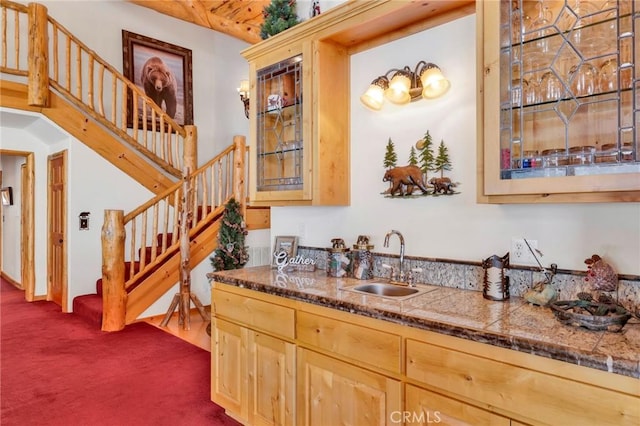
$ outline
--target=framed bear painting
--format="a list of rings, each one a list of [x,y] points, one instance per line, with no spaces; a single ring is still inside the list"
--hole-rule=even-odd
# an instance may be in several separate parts
[[[123,59],[123,74],[157,104],[180,125],[193,124],[192,54],[191,50],[127,31],[122,29]],[[130,92],[127,101],[127,127],[133,127],[133,100]],[[142,102],[137,102],[138,112],[136,116],[143,120]],[[145,114],[151,127],[150,114]]]

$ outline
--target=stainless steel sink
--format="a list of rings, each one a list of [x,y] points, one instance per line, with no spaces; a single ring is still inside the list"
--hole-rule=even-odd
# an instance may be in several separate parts
[[[346,290],[373,295],[392,298],[396,299],[400,298],[404,299],[405,298],[416,296],[424,291],[421,289],[414,287],[403,286],[379,282],[365,283],[351,287],[347,287]]]

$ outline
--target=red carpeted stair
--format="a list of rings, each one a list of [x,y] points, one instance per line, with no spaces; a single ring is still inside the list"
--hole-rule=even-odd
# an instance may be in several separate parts
[[[103,299],[102,301],[102,277],[96,281],[96,293],[77,296],[73,300],[73,312],[93,324],[98,328],[102,328]],[[156,255],[161,254],[163,243],[163,236],[166,235],[165,246],[169,246],[173,243],[174,233],[161,233],[157,235],[156,250]],[[209,205],[207,206],[198,206],[196,212],[198,221],[213,211],[213,207]],[[130,292],[139,285],[143,280],[154,272],[160,265],[152,269],[139,278],[136,283],[126,290]],[[145,263],[148,264],[151,260],[151,256],[153,247],[145,247]],[[125,281],[129,279],[130,273],[130,262],[125,262]],[[193,238],[203,232],[206,227],[203,227],[196,233],[190,236]],[[134,273],[138,271],[138,261],[134,266]],[[139,260],[142,253],[142,248],[138,252]],[[211,219],[212,224],[219,215]]]
[[[102,324],[103,303],[102,294],[102,277],[96,281],[96,293],[77,296],[73,300],[73,313],[81,317],[92,324],[95,324],[97,328],[101,328]],[[157,255],[161,252],[163,234],[157,234]],[[152,269],[139,279],[137,283],[130,287],[127,291],[132,291],[144,278],[152,273],[156,269]],[[129,279],[130,275],[130,262],[125,262],[125,281]],[[153,247],[146,247],[146,252],[145,257],[147,264],[150,260]],[[168,233],[166,241],[167,246],[171,244],[173,234]],[[134,273],[139,270],[139,262],[135,262],[134,267]],[[142,253],[140,249],[139,255]]]
[[[102,277],[96,281],[96,294],[89,294],[78,296],[73,299],[73,313],[78,315],[91,323],[96,325],[100,329],[102,325],[103,301],[102,296]],[[129,268],[130,262],[125,262],[125,282],[129,276]]]

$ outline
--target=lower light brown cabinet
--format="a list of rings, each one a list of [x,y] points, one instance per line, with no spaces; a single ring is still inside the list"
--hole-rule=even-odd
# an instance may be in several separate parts
[[[332,425],[336,424],[369,425],[495,425],[500,426],[565,424],[640,425],[640,380],[620,375],[420,329],[215,282],[212,291],[211,399],[224,408],[228,414],[246,425]]]
[[[211,399],[220,405],[237,420],[241,421],[247,418],[248,402],[248,383],[246,379],[247,363],[247,358],[244,354],[246,346],[246,337],[247,329],[219,319],[213,318],[212,322],[211,335],[212,340],[211,365]]]
[[[298,358],[298,424],[309,425],[376,425],[391,424],[392,412],[401,413],[401,382],[319,353],[306,349],[298,349]]]
[[[480,426],[484,425],[499,426],[511,426],[511,421],[507,418],[479,408],[461,401],[444,396],[413,385],[407,385],[405,391],[405,409],[402,414],[405,425],[414,425],[437,424],[441,426]]]
[[[212,333],[212,370],[212,400],[217,402],[239,421],[250,424],[261,425],[293,425],[295,390],[295,346],[290,343],[216,318]]]
[[[587,369],[568,364],[565,372],[570,377],[562,377],[543,371],[536,371],[537,364],[519,365],[522,361],[535,362],[536,358],[521,357],[524,353],[513,351],[504,352],[505,360],[482,354],[467,353],[468,348],[458,350],[455,346],[445,347],[434,344],[407,339],[406,343],[407,365],[406,375],[410,379],[417,380],[430,389],[436,389],[462,399],[477,401],[502,412],[513,411],[526,421],[545,424],[624,424],[640,414],[639,393],[634,396],[621,394],[614,390],[605,388],[607,384],[614,384],[615,374],[607,374],[613,382],[581,383],[578,379],[579,375],[592,373]],[[456,345],[460,339],[442,335],[443,343]],[[569,371],[577,367],[576,375],[571,377]],[[546,359],[540,358],[538,365],[543,366]],[[640,390],[640,381],[635,389]]]
[[[252,299],[213,289],[212,299],[216,313],[212,318],[211,385],[211,399],[224,408],[229,415],[244,424],[261,425],[295,425],[295,345],[289,340],[293,335],[293,310],[285,307],[272,304],[267,301]]]

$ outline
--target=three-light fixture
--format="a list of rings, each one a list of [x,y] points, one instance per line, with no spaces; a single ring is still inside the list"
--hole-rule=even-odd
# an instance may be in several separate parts
[[[367,91],[360,98],[361,102],[370,109],[378,111],[382,108],[385,99],[395,104],[402,105],[421,99],[434,99],[446,93],[450,87],[450,82],[446,79],[438,66],[421,60],[415,67],[413,71],[407,66],[401,69],[394,68],[373,80]]]
[[[249,111],[250,89],[250,84],[248,80],[241,80],[240,83],[240,87],[236,88],[244,105],[244,111],[246,118],[249,118]]]

